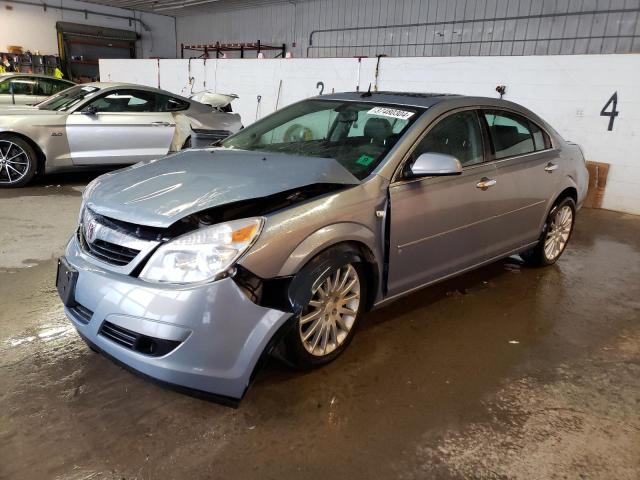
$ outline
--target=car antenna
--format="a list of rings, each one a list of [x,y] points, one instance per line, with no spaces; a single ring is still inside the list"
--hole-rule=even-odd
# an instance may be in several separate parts
[[[361,98],[370,97],[372,96],[371,87],[371,83],[369,83],[369,86],[367,92],[361,94]]]

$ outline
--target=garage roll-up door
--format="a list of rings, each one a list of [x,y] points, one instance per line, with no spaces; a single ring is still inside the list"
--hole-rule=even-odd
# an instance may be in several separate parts
[[[56,27],[58,35],[59,54],[65,71],[66,78],[79,83],[98,80],[99,75],[98,58],[135,58],[136,54],[135,42],[139,37],[137,33],[133,31],[65,22],[57,22]]]

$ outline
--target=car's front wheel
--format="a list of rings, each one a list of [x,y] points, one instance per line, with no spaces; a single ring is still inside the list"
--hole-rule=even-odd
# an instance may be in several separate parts
[[[35,175],[37,163],[37,157],[35,152],[31,145],[19,137],[8,135],[4,135],[0,137],[0,187],[10,188],[13,187],[22,187],[31,181]]]
[[[550,265],[556,262],[564,251],[573,231],[576,209],[574,200],[569,197],[565,197],[558,202],[551,210],[546,220],[542,234],[536,246],[520,255],[527,264],[534,266],[543,266]]]
[[[326,364],[336,358],[349,344],[354,334],[357,323],[365,308],[366,282],[362,265],[358,262],[342,262],[339,266],[335,265],[327,269],[318,269],[312,283],[312,289],[310,299],[297,319],[295,327],[291,329],[286,339],[288,358],[302,368],[310,368]]]

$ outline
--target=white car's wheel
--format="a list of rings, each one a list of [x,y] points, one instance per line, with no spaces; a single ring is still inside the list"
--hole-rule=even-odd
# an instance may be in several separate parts
[[[21,138],[7,135],[0,137],[0,187],[10,188],[23,186],[32,180],[35,174],[37,163],[37,158],[35,152],[31,146]]]

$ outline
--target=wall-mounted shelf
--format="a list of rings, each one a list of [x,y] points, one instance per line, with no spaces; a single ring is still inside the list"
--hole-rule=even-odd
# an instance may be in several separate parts
[[[197,44],[189,45],[181,44],[181,58],[185,58],[185,51],[191,51],[201,53],[195,58],[210,58],[210,53],[215,52],[215,58],[220,58],[226,52],[240,52],[240,58],[245,58],[245,52],[256,51],[256,58],[261,52],[268,51],[279,51],[275,58],[279,57],[284,58],[286,54],[286,44],[278,45],[263,45],[259,39],[257,42],[245,43],[222,43],[218,42],[211,44]]]

